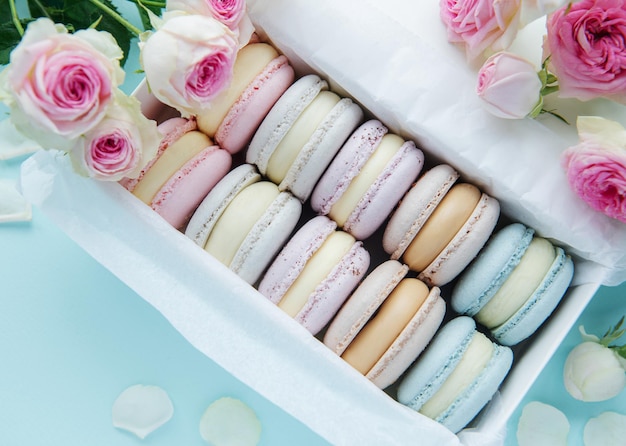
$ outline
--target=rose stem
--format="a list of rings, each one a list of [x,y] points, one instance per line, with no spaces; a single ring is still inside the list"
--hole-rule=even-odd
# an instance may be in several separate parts
[[[17,12],[14,0],[9,0],[10,10],[11,10],[12,20],[20,36],[23,36],[24,32],[24,28],[22,26],[18,15]]]
[[[87,0],[96,6],[106,13],[122,25],[129,31],[135,35],[135,36],[139,36],[142,32],[141,30],[133,25],[116,12],[98,0]]]

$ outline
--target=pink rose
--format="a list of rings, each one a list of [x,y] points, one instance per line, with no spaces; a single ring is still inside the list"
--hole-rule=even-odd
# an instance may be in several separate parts
[[[210,16],[218,20],[227,26],[233,31],[237,31],[239,23],[246,13],[246,5],[245,0],[169,0],[167,3],[167,11],[173,11],[177,10],[186,12],[192,14],[197,14]]]
[[[65,28],[54,24],[50,19],[39,19],[29,25],[20,43],[11,54],[10,65],[0,74],[0,99],[10,107],[12,121],[20,131],[46,148],[55,148],[66,150],[71,140],[88,131],[103,117],[112,99],[114,90],[123,80],[124,73],[118,65],[123,53],[110,34],[90,29],[68,34]]]
[[[141,44],[141,62],[149,85],[153,93],[160,101],[177,109],[185,114],[192,115],[204,110],[210,109],[212,99],[228,86],[232,78],[233,65],[238,49],[238,42],[230,29],[213,18],[200,15],[185,15],[174,16],[168,19]]]
[[[571,4],[571,7],[564,7],[549,16],[547,23],[547,36],[544,43],[544,54],[549,57],[550,69],[559,78],[559,96],[587,100],[597,97],[606,97],[622,103],[626,103],[626,5],[624,0],[582,0]]]
[[[571,187],[580,197],[594,209],[621,221],[626,223],[626,130],[616,122],[597,117],[578,117],[577,124],[580,141],[578,145],[568,148],[562,155],[562,164],[566,171],[567,177]]]
[[[145,118],[140,111],[140,105],[136,98],[126,96],[119,91],[116,95],[116,101],[111,105],[103,119],[92,129],[76,140],[70,154],[76,171],[87,176],[100,180],[117,181],[125,177],[130,178],[138,175],[147,162],[155,156],[162,136],[158,132],[156,122]]]
[[[440,0],[440,16],[447,29],[448,41],[455,43],[463,43],[469,58],[474,59],[482,55],[487,49],[494,52],[507,49],[514,39],[517,33],[520,18],[521,0]]]
[[[514,119],[521,119],[531,114],[535,109],[540,108],[543,101],[541,95],[542,83],[533,64],[525,59],[512,53],[501,52],[489,57],[479,71],[476,91],[487,111],[501,118]]]

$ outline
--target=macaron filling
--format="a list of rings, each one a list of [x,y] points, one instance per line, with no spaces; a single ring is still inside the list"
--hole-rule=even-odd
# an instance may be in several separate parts
[[[253,184],[240,191],[226,208],[215,225],[209,236],[204,249],[225,265],[229,266],[242,243],[255,224],[259,220],[279,194],[277,186],[270,182],[262,181]]]
[[[326,239],[313,255],[308,259],[304,267],[298,276],[285,293],[277,306],[294,318],[307,303],[309,297],[315,290],[318,285],[330,274],[332,270],[350,250],[356,241],[351,235],[342,231],[333,231]]]
[[[211,109],[197,117],[198,123],[198,127],[205,133],[211,136],[215,135],[220,124],[224,119],[230,108],[242,94],[246,88],[269,63],[278,56],[278,52],[270,45],[263,43],[254,43],[245,46],[239,50],[233,68],[233,76],[230,85],[211,101]]]
[[[378,146],[363,166],[358,174],[351,180],[350,184],[340,197],[331,207],[329,215],[340,227],[344,225],[362,198],[383,172],[385,168],[405,142],[400,136],[388,133],[382,137]]]
[[[267,177],[272,181],[278,184],[282,182],[290,168],[296,159],[300,151],[305,145],[324,119],[341,99],[338,95],[329,91],[321,91],[315,98],[303,111],[292,125],[274,150],[268,162],[266,173]]]
[[[500,288],[490,300],[478,313],[475,317],[478,322],[491,329],[501,325],[520,309],[541,283],[551,267],[556,257],[556,251],[553,245],[545,239],[538,237],[534,237],[520,261]]]
[[[385,353],[397,338],[425,302],[429,294],[429,288],[422,282],[411,277],[400,281],[380,307],[377,312],[366,324],[346,349],[341,357],[361,373],[366,375]]]
[[[416,235],[407,248],[403,256],[404,262],[414,271],[420,272],[429,266],[450,242],[472,214],[479,202],[482,194],[478,188],[468,183],[460,183],[451,188]]]
[[[189,160],[197,155],[205,148],[213,145],[211,139],[203,133],[198,131],[191,131],[186,133],[168,147],[147,172],[143,176],[132,191],[132,193],[145,203],[150,205],[154,197],[166,182]]]
[[[437,419],[440,415],[444,413],[463,391],[469,387],[476,381],[487,366],[493,355],[495,349],[493,343],[483,334],[476,331],[462,357],[453,370],[439,388],[422,406],[419,410],[419,412],[433,419]]]

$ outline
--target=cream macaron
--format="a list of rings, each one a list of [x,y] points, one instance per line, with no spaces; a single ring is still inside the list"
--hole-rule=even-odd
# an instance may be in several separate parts
[[[395,382],[420,354],[435,334],[445,315],[446,305],[437,287],[429,288],[421,281],[415,278],[407,277],[408,267],[394,260],[389,260],[376,267],[363,281],[343,306],[331,323],[324,337],[324,344],[341,357],[380,388],[385,388]]]
[[[318,180],[344,142],[360,122],[363,116],[361,108],[350,99],[340,97],[328,89],[328,83],[316,75],[312,74],[298,79],[280,98],[272,108],[259,127],[252,140],[246,153],[246,161],[256,165],[261,173],[278,185],[280,189],[290,191],[303,202],[307,200]]]
[[[223,178],[204,199],[193,215],[185,231],[186,235],[247,282],[254,285],[293,231],[301,215],[302,207],[300,201],[288,193],[279,191],[273,183],[262,180],[261,176],[252,165],[244,164],[234,169]]]
[[[409,266],[411,270],[418,272],[420,279],[431,285],[443,286],[455,278],[472,260],[484,245],[494,229],[499,217],[500,209],[498,201],[482,192],[475,186],[469,183],[457,182],[459,175],[452,167],[446,164],[440,164],[427,171],[407,193],[387,224],[383,237],[383,248],[394,259],[400,259]]]

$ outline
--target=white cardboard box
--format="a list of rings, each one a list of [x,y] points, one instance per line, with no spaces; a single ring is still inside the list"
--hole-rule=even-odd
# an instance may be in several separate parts
[[[566,248],[576,258],[576,281],[553,316],[531,340],[515,350],[515,363],[498,396],[475,425],[457,437],[438,424],[406,408],[364,378],[253,289],[179,233],[119,185],[88,180],[73,173],[66,157],[50,152],[40,152],[25,162],[22,174],[22,192],[89,253],[160,311],[190,343],[234,375],[334,444],[358,445],[415,444],[428,445],[499,444],[506,422],[601,283],[614,284],[624,280],[626,236],[624,226],[590,210],[569,191],[558,163],[558,152],[575,139],[575,129],[565,131],[553,122],[516,121],[503,123],[483,112],[469,90],[473,76],[458,53],[441,51],[442,32],[432,4],[417,6],[407,1],[393,0],[381,5],[361,1],[249,0],[250,15],[260,31],[290,58],[301,74],[313,70],[329,80],[336,91],[350,95],[396,132],[415,140],[429,156],[452,164],[466,177],[500,200],[506,216],[524,222]],[[147,111],[152,106],[140,90]],[[511,152],[511,139],[519,142]]]

